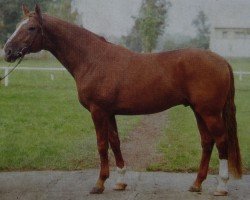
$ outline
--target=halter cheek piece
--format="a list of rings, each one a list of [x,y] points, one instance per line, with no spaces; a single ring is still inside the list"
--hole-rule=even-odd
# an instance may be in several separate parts
[[[40,25],[40,29],[37,30],[35,35],[32,40],[30,44],[22,49],[20,50],[22,51],[18,52],[18,54],[21,58],[25,56],[28,51],[29,53],[30,48],[33,44],[35,41],[35,40],[39,34],[39,30],[41,30],[42,42],[41,41],[43,47],[43,43],[44,33],[42,25]]]
[[[27,53],[29,52],[30,48],[33,44],[39,33],[39,30],[41,30],[42,40],[42,47],[43,45],[44,33],[43,28],[41,23],[40,28],[41,29],[38,29],[30,44],[22,49],[17,54],[20,58],[17,63],[5,76],[1,77],[0,76],[0,81],[2,81],[3,80],[13,72],[21,62],[26,54]],[[8,68],[10,66],[9,64]]]

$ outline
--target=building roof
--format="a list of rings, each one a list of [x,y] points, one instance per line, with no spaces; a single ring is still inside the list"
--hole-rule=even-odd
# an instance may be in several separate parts
[[[211,22],[212,27],[217,28],[250,28],[250,2],[245,2],[237,3],[237,1],[232,3],[232,2],[226,4],[225,1],[224,1],[222,6],[211,6],[213,7],[211,19],[212,24]],[[221,1],[216,2],[219,4],[220,2]]]

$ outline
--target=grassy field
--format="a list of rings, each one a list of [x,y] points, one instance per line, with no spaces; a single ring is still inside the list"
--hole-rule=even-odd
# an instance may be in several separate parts
[[[179,106],[169,110],[168,123],[165,129],[165,134],[159,145],[159,149],[164,155],[164,161],[161,163],[155,163],[150,166],[149,170],[178,171],[197,171],[199,164],[201,155],[200,138],[193,112],[187,107]],[[236,94],[237,117],[238,125],[238,134],[240,143],[243,162],[245,170],[250,171],[250,106],[250,76],[244,76],[242,81],[239,81],[239,77],[235,76]],[[235,71],[250,71],[250,59],[237,59],[229,61]],[[217,149],[215,148],[213,152],[211,163],[211,171],[216,171],[218,168],[218,160]]]
[[[28,170],[33,169],[37,170],[50,169],[54,169],[67,170],[88,168],[97,166],[98,155],[97,152],[94,128],[91,118],[88,112],[80,106],[77,99],[77,95],[74,82],[68,72],[53,72],[55,78],[53,82],[50,77],[51,72],[27,72],[15,71],[10,77],[10,83],[8,87],[0,86],[0,170]],[[168,121],[165,128],[165,134],[158,146],[160,152],[164,153],[164,160],[160,163],[154,163],[147,170],[180,171],[196,171],[200,161],[200,139],[193,114],[189,108],[179,106],[169,110]],[[244,76],[241,82],[237,76],[235,77],[236,91],[237,119],[240,143],[243,159],[245,169],[250,170],[250,125],[249,121],[250,111],[249,103],[250,95],[250,76]],[[140,117],[118,117],[118,122],[121,136],[125,137],[127,132],[131,130],[139,121]],[[61,66],[61,64],[54,60],[26,60],[20,66],[34,67]],[[250,59],[229,60],[234,69],[238,71],[250,71]],[[218,166],[217,150],[214,150],[211,162],[211,168],[213,172]],[[7,66],[4,61],[0,60],[0,66]]]
[[[51,72],[31,71],[33,72],[14,71],[10,77],[10,83],[8,87],[4,87],[2,83],[0,86],[0,170],[28,170],[32,169],[37,170],[51,169],[72,170],[94,167],[98,166],[97,160],[98,156],[96,145],[96,139],[93,125],[90,114],[78,102],[75,84],[72,78],[67,71],[53,72],[55,78],[53,82],[50,77]],[[118,124],[122,139],[139,121],[140,117],[118,117]],[[30,67],[41,66],[61,66],[56,60],[24,60],[21,65]],[[5,61],[0,61],[0,66],[6,66]]]

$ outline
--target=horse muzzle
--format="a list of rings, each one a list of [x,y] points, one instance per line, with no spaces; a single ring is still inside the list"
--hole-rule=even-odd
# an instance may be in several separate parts
[[[18,50],[13,50],[13,49],[9,47],[5,47],[7,48],[4,48],[5,55],[4,57],[5,61],[10,62],[15,62],[16,60],[24,55],[24,52],[25,48],[21,48]]]

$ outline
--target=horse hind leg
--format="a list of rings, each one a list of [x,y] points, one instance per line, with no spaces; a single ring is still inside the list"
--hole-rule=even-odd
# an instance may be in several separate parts
[[[115,157],[116,164],[117,168],[117,180],[115,185],[113,189],[116,190],[121,191],[126,189],[127,184],[126,184],[124,179],[125,179],[126,168],[124,164],[124,162],[121,151],[120,146],[120,142],[118,134],[117,126],[115,116],[112,116],[109,121],[109,142]]]
[[[218,185],[214,195],[219,196],[224,196],[228,194],[227,184],[228,178],[229,180],[228,165],[228,143],[227,134],[224,122],[221,113],[217,113],[219,114],[205,116],[204,119],[210,133],[215,140],[216,146],[217,147],[220,161],[219,168]]]
[[[189,191],[194,192],[201,192],[202,188],[201,186],[203,181],[206,179],[208,171],[210,159],[214,144],[214,140],[211,136],[208,130],[204,121],[199,114],[195,112],[195,114],[201,138],[202,154],[201,160],[198,173],[195,181],[191,187],[190,187]]]

